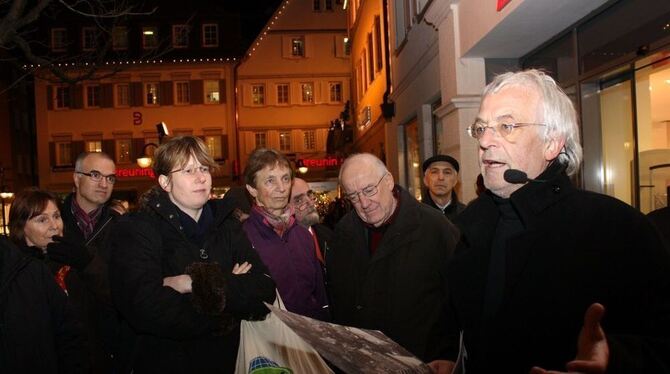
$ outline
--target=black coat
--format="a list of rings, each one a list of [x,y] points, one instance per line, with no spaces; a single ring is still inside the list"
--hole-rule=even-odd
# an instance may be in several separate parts
[[[233,371],[239,340],[239,318],[262,317],[268,312],[262,301],[272,303],[275,295],[274,283],[268,275],[268,271],[247,239],[239,222],[232,217],[233,206],[219,200],[207,202],[213,212],[214,220],[206,234],[204,248],[200,248],[188,240],[180,223],[179,214],[183,214],[169,199],[164,192],[148,200],[144,211],[123,216],[114,227],[110,241],[111,249],[110,276],[112,296],[125,321],[121,346],[126,349],[119,356],[120,371],[175,373],[197,372],[210,373],[214,372],[229,373]],[[225,329],[226,319],[201,313],[194,305],[191,294],[180,294],[171,288],[163,286],[163,278],[183,274],[187,266],[197,262],[219,263],[227,282],[225,311],[233,315],[232,331]],[[253,265],[251,271],[245,275],[231,276],[233,265],[245,261]]]
[[[458,234],[456,229],[439,211],[419,203],[402,188],[396,187],[400,192],[399,210],[394,220],[389,226],[373,257],[369,256],[367,227],[354,210],[345,215],[336,227],[336,240],[327,254],[326,263],[332,314],[336,323],[371,329],[380,330],[421,359],[427,361],[437,358],[446,349],[445,322],[447,263],[456,245]]]
[[[497,313],[493,315],[489,329],[484,331],[482,313],[489,266],[491,247],[499,216],[499,211],[489,191],[469,204],[456,220],[462,234],[462,239],[449,271],[451,334],[455,344],[459,328],[464,330],[465,346],[469,356],[468,373],[508,372],[513,373],[527,373],[532,366],[539,366],[549,370],[565,371],[565,364],[575,358],[578,335],[583,324],[584,313],[591,304],[597,302],[606,307],[603,325],[610,348],[609,373],[664,373],[670,369],[670,257],[653,227],[642,214],[620,201],[607,196],[576,189],[562,170],[552,168],[539,177],[546,183],[529,183],[512,194],[510,199],[524,226],[523,231],[507,240],[503,297]],[[455,350],[449,358],[455,358]]]
[[[325,253],[329,251],[335,239],[334,231],[327,226],[323,224],[317,223],[319,224],[312,225],[311,228],[314,232],[316,236],[317,241],[319,245],[319,248],[324,259],[325,259]]]
[[[101,214],[91,235],[87,240],[78,225],[71,208],[75,196],[72,192],[65,199],[61,208],[61,214],[64,224],[64,238],[69,243],[74,243],[86,246],[92,258],[88,265],[80,271],[73,268],[71,272],[76,274],[68,275],[70,285],[78,289],[69,293],[80,307],[87,334],[87,339],[91,355],[91,364],[94,372],[109,372],[112,368],[112,356],[116,354],[119,348],[120,316],[112,304],[110,295],[108,267],[110,254],[107,243],[112,228],[120,215],[107,205],[103,205]]]
[[[458,201],[456,193],[452,191],[452,199],[450,204],[443,210],[438,207],[432,199],[429,191],[425,190],[422,201],[425,204],[441,211],[449,220],[453,222],[458,215],[465,209],[466,205]]]
[[[54,280],[53,276],[44,264],[22,252],[7,240],[0,236],[0,370],[4,373],[88,373],[88,362],[83,340],[83,332],[76,315],[67,297]]]

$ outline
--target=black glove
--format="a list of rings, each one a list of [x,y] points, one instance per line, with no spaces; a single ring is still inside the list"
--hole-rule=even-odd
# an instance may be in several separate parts
[[[47,256],[54,261],[71,266],[80,271],[84,269],[91,261],[93,257],[84,245],[75,243],[59,236],[52,236],[53,241],[47,245]]]

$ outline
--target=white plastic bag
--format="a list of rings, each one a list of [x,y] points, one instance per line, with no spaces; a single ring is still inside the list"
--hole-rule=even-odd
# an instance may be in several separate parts
[[[299,374],[334,373],[315,350],[286,325],[273,313],[269,313],[264,321],[241,321],[240,345],[238,352],[235,374],[262,373],[289,373]],[[274,306],[286,311],[278,293]]]

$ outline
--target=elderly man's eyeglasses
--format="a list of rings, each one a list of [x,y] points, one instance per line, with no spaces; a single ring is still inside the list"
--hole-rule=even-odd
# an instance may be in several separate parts
[[[507,140],[509,140],[512,138],[516,128],[530,126],[546,126],[545,124],[533,123],[508,123],[502,122],[495,124],[490,125],[482,121],[477,121],[467,128],[468,134],[473,138],[478,140],[483,137],[487,129],[491,129],[492,131],[497,133]]]
[[[209,174],[211,169],[207,166],[201,165],[199,166],[189,166],[182,168],[170,171],[170,174],[180,172],[184,175],[189,176],[195,176],[197,172],[199,172],[203,174]]]
[[[115,174],[104,175],[98,171],[96,170],[92,170],[89,172],[75,171],[75,173],[80,174],[86,176],[90,178],[94,181],[96,182],[100,182],[103,178],[110,184],[114,184],[116,182],[117,178]]]
[[[311,189],[304,194],[299,195],[295,197],[294,202],[293,202],[296,208],[300,210],[305,210],[308,206],[308,204],[313,202],[315,198],[315,194]]]
[[[368,186],[358,191],[350,193],[344,195],[344,197],[352,203],[358,203],[360,200],[360,194],[361,194],[369,198],[377,194],[378,192],[378,187],[381,182],[388,173],[384,173],[377,183],[374,185]]]

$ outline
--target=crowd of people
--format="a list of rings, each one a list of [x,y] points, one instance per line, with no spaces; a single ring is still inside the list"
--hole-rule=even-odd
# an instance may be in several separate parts
[[[333,226],[324,225],[308,182],[294,176],[288,157],[273,149],[256,149],[247,159],[243,188],[234,188],[222,199],[211,199],[212,173],[218,166],[199,137],[173,137],[155,150],[153,166],[157,184],[141,196],[137,210],[130,213],[110,199],[116,179],[114,161],[105,153],[83,153],[76,160],[73,176],[74,192],[61,201],[51,192],[31,187],[17,194],[9,212],[10,238],[0,237],[0,371],[11,373],[234,373],[240,337],[240,320],[263,320],[269,311],[264,305],[280,298],[288,311],[324,321],[381,331],[441,374],[464,367],[468,373],[504,372],[515,373],[670,373],[670,260],[667,211],[646,216],[616,199],[576,188],[571,178],[579,172],[582,154],[577,117],[573,104],[552,78],[536,69],[499,75],[485,88],[478,116],[467,132],[478,143],[481,178],[476,199],[465,205],[456,194],[460,165],[452,155],[434,155],[422,164],[426,189],[420,202],[399,185],[379,157],[365,153],[350,155],[340,167],[339,182],[342,195],[352,208]]]

